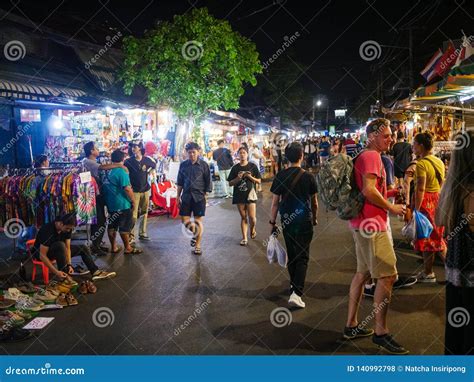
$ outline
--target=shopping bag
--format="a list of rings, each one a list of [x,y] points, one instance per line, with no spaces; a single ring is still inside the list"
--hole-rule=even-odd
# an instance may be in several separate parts
[[[288,260],[287,254],[285,249],[278,240],[276,236],[272,234],[268,240],[267,251],[267,258],[270,263],[278,262],[279,265],[286,268]]]
[[[414,213],[416,221],[416,237],[419,239],[424,239],[429,238],[433,230],[433,227],[431,223],[427,217],[422,213],[416,210],[415,209]]]
[[[407,239],[411,241],[415,240],[416,238],[416,223],[415,218],[416,217],[412,216],[411,220],[408,221],[402,229],[402,236]]]

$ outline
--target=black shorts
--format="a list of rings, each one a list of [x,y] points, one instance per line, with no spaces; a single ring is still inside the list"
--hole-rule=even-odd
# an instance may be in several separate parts
[[[126,210],[117,211],[113,212],[109,212],[108,223],[108,229],[111,230],[118,231],[124,233],[130,233],[133,227],[133,212],[131,208]]]
[[[200,217],[205,216],[206,204],[206,200],[204,199],[198,202],[195,202],[192,198],[190,201],[182,202],[180,206],[180,216],[191,216],[191,212],[192,213],[194,217]]]

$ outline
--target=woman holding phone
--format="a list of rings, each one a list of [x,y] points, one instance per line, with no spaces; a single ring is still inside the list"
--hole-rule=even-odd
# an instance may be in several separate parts
[[[253,240],[256,236],[256,202],[257,200],[256,185],[261,183],[261,176],[258,168],[255,164],[248,161],[248,149],[242,146],[238,151],[240,162],[232,167],[228,179],[229,185],[233,187],[233,198],[232,203],[237,205],[241,218],[242,239],[239,245],[246,246],[248,243],[248,229],[250,224],[250,235]]]

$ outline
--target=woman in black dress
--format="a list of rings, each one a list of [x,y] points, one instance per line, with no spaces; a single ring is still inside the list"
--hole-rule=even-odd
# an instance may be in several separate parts
[[[256,199],[257,201],[256,184],[261,184],[261,176],[258,168],[254,163],[248,162],[248,151],[245,147],[241,147],[238,151],[240,162],[232,167],[231,171],[227,180],[233,188],[233,199],[232,203],[237,205],[241,218],[242,239],[240,245],[244,246],[248,244],[247,236],[247,232],[250,224],[251,237],[253,240],[256,236]]]

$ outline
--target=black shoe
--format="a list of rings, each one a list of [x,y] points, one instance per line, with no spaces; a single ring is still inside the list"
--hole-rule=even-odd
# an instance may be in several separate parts
[[[373,343],[379,346],[379,348],[386,351],[391,354],[400,355],[404,355],[409,353],[409,351],[404,348],[394,340],[392,336],[390,334],[386,334],[381,336],[378,336],[374,334],[372,338]]]
[[[367,329],[362,327],[358,326],[352,327],[346,327],[344,328],[343,337],[346,339],[352,339],[366,337],[370,336],[374,334],[374,330],[372,329]]]
[[[367,297],[369,297],[373,298],[374,296],[375,291],[376,287],[376,284],[374,284],[369,287],[368,287],[364,285],[363,295]]]
[[[412,276],[407,276],[409,277],[403,276],[399,276],[397,280],[395,282],[393,286],[393,289],[398,289],[411,286],[415,284],[417,282],[417,278]]]
[[[84,268],[80,265],[77,265],[73,267],[74,271],[72,274],[72,275],[81,276],[90,273],[90,271]]]
[[[9,330],[4,330],[0,332],[0,343],[3,342],[18,342],[26,340],[32,337],[33,335],[34,334],[30,331],[19,328],[13,328]]]

